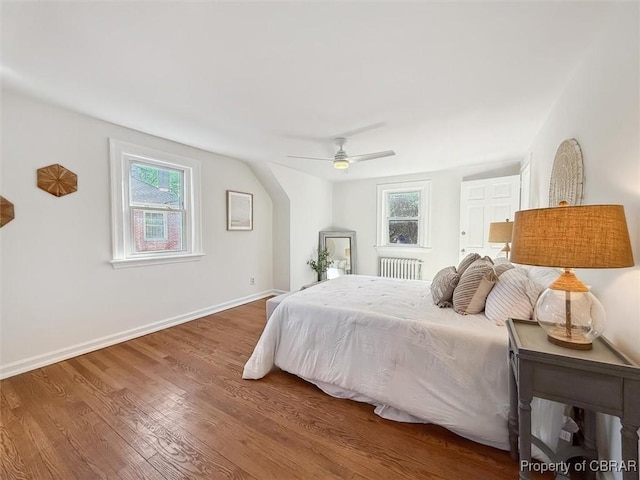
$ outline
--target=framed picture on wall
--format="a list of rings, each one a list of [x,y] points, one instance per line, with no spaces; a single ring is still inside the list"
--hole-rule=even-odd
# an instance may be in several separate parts
[[[233,231],[238,230],[242,231],[253,230],[253,194],[227,190],[227,230]]]

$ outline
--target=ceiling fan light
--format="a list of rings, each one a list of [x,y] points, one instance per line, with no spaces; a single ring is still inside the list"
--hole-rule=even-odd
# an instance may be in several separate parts
[[[347,169],[349,166],[349,162],[345,159],[335,159],[333,163],[334,168],[339,169]]]

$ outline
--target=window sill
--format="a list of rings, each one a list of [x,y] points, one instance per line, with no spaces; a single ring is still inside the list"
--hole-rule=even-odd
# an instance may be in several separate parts
[[[378,253],[382,253],[386,254],[393,253],[411,253],[418,254],[430,253],[432,247],[417,246],[397,245],[375,245],[374,247]]]
[[[202,253],[198,253],[196,254],[175,255],[169,256],[156,256],[140,258],[118,259],[111,260],[110,262],[114,269],[135,267],[155,265],[199,261],[206,254]]]

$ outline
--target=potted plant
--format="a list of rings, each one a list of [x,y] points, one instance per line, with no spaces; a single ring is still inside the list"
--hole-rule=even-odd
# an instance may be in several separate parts
[[[318,276],[318,281],[322,280],[329,266],[331,265],[332,261],[329,257],[330,257],[329,251],[325,248],[318,250],[317,259],[311,259],[306,262],[313,270],[317,272]]]

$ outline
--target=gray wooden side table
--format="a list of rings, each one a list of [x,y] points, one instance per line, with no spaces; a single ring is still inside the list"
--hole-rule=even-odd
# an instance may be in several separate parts
[[[531,461],[531,442],[544,448],[542,442],[531,436],[531,402],[533,395],[585,409],[584,432],[585,437],[584,446],[580,452],[573,451],[565,452],[566,460],[582,453],[589,460],[595,459],[595,412],[601,412],[619,417],[621,421],[622,461],[603,465],[598,462],[594,465],[598,470],[619,468],[625,480],[640,480],[640,467],[638,463],[638,430],[640,426],[640,367],[615,348],[612,344],[602,337],[594,341],[592,350],[574,350],[555,345],[547,341],[545,332],[536,322],[508,319],[507,324],[509,338],[510,390],[509,437],[512,457],[517,458],[519,440],[519,462]],[[520,469],[520,480],[531,479],[531,471]],[[557,457],[553,461],[565,460]]]

